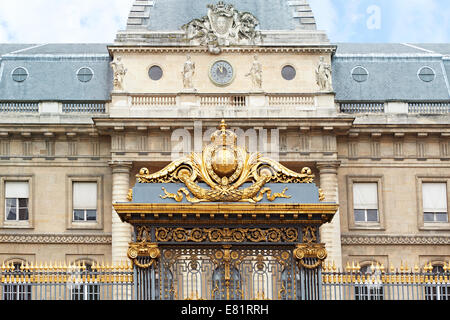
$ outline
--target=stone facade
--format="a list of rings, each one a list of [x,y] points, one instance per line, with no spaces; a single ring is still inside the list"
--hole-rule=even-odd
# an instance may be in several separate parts
[[[365,100],[366,106],[360,105],[357,97],[349,103],[361,109],[357,114],[344,112],[343,105],[352,99],[345,96],[346,87],[341,77],[342,67],[335,62],[342,58],[347,62],[359,56],[340,53],[339,47],[330,43],[324,32],[317,31],[307,1],[287,1],[290,8],[295,7],[293,30],[261,30],[264,41],[258,45],[222,46],[220,54],[214,54],[203,45],[191,46],[184,41],[182,31],[147,30],[148,12],[154,8],[154,1],[136,1],[129,18],[127,30],[118,32],[117,41],[108,47],[110,58],[107,63],[118,57],[126,70],[118,86],[113,86],[114,79],[113,70],[98,75],[104,83],[111,100],[93,101],[103,106],[98,109],[90,104],[97,96],[81,91],[79,100],[85,102],[81,107],[67,101],[35,103],[35,109],[17,113],[17,101],[0,102],[0,107],[16,108],[16,112],[4,111],[0,122],[0,260],[46,261],[75,261],[79,259],[116,262],[126,259],[126,251],[132,235],[130,226],[121,222],[112,207],[112,202],[126,202],[128,189],[134,185],[135,176],[143,166],[155,172],[170,162],[174,146],[180,142],[172,137],[176,130],[182,130],[191,136],[204,135],[224,118],[231,128],[276,131],[279,136],[268,134],[268,142],[271,138],[281,163],[298,172],[305,166],[310,166],[316,176],[316,183],[324,190],[326,201],[339,203],[341,209],[332,222],[322,227],[322,239],[326,244],[330,260],[341,266],[354,260],[363,264],[373,262],[397,265],[402,261],[422,266],[427,262],[439,263],[450,260],[450,223],[424,223],[422,203],[422,182],[447,183],[448,203],[450,199],[450,117],[444,114],[423,116],[410,113],[408,99],[383,103],[384,109],[381,113],[370,113],[367,106],[379,101]],[[371,223],[355,223],[352,191],[354,183],[377,183],[379,222]],[[97,221],[73,222],[73,185],[77,182],[97,182]],[[6,221],[5,183],[9,181],[26,181],[29,186],[29,219],[25,221]],[[220,86],[211,79],[210,70],[216,61],[227,61],[235,72],[231,83]],[[333,65],[332,91],[322,90],[315,75],[322,58],[325,64]],[[184,90],[182,70],[188,54],[196,67],[192,80],[195,90]],[[249,75],[255,56],[262,66],[262,89],[256,91]],[[285,66],[294,67],[296,74],[293,80],[283,79],[282,71]],[[149,78],[149,71],[154,65],[162,69],[162,77],[156,81]],[[187,144],[192,149],[200,147],[193,137]],[[439,96],[440,104],[450,104],[450,92],[448,101]]]

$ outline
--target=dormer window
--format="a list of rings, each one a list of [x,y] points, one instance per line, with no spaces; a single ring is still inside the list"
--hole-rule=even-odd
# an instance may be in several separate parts
[[[19,68],[14,69],[12,73],[12,79],[16,82],[23,82],[27,79],[29,74],[27,70],[26,69],[22,67],[17,67]]]

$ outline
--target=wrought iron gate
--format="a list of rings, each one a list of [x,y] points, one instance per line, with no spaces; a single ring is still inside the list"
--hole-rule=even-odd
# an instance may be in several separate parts
[[[320,299],[320,268],[312,269],[300,268],[293,254],[293,248],[279,247],[257,247],[247,248],[226,246],[220,247],[196,247],[182,248],[173,246],[161,247],[161,253],[159,261],[152,264],[150,268],[137,268],[135,272],[137,277],[136,299],[165,300],[310,300]],[[150,258],[139,258],[139,264],[146,265],[152,262]],[[309,259],[308,263],[314,264],[314,259]]]

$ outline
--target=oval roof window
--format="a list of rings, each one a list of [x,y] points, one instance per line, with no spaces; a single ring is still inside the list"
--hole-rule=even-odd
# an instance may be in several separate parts
[[[16,82],[21,82],[25,81],[28,77],[28,72],[25,68],[21,67],[17,67],[19,68],[14,69],[12,73],[12,79]]]
[[[363,82],[367,81],[369,74],[366,68],[359,66],[357,67],[355,67],[352,71],[352,78],[357,82]]]
[[[296,70],[293,66],[289,65],[287,65],[282,68],[282,76],[284,79],[289,81],[294,79],[296,76]]]
[[[77,73],[78,80],[81,82],[88,82],[92,80],[94,74],[92,70],[93,69],[91,69],[87,67],[82,67],[84,68],[80,68]]]
[[[419,70],[418,75],[418,76],[422,81],[427,82],[431,82],[435,79],[436,75],[434,71],[434,70],[429,67],[423,67]]]
[[[161,79],[163,75],[163,71],[162,68],[156,65],[153,65],[149,70],[149,76],[152,80],[157,81]]]

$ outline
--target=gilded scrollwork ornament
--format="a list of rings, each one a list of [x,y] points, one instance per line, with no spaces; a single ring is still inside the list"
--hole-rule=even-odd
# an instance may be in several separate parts
[[[159,258],[160,258],[161,252],[157,244],[153,243],[139,242],[141,243],[130,243],[127,253],[128,258],[132,261],[134,265],[138,266],[140,268],[146,269],[156,264]],[[148,263],[141,263],[138,259],[143,257],[150,258]]]
[[[227,228],[196,228],[192,229],[176,228],[177,229],[160,227],[155,229],[155,235],[156,241],[163,243],[172,242],[194,242],[198,243],[203,242],[210,242],[214,243],[227,242],[241,243],[246,242],[260,243],[262,242],[277,243],[281,242],[294,243],[298,241],[298,232],[296,228],[271,228],[266,230],[257,228],[252,229],[244,228],[237,228],[233,229]]]
[[[231,130],[227,130],[227,125],[223,119],[218,131],[211,136],[211,143],[200,153],[193,153],[189,156],[172,163],[161,171],[151,174],[147,168],[143,168],[137,176],[139,183],[183,183],[186,187],[181,188],[175,193],[169,192],[166,188],[162,187],[163,194],[159,196],[163,199],[172,199],[181,203],[185,198],[189,203],[212,202],[243,202],[256,203],[261,202],[265,198],[271,202],[281,198],[291,198],[286,187],[282,192],[275,192],[270,188],[264,186],[269,183],[314,183],[314,176],[309,168],[305,168],[298,174],[277,162],[267,158],[258,153],[248,153],[243,147],[237,146],[237,135]],[[207,185],[209,190],[198,184],[203,183]],[[253,183],[249,186],[242,187],[247,183]]]
[[[316,234],[317,230],[316,227],[311,226],[307,226],[303,228],[303,241],[304,243],[296,245],[296,247],[293,252],[293,256],[297,261],[300,268],[315,269],[321,266],[323,262],[327,257],[327,251],[324,244],[319,243],[315,243],[317,240]],[[308,258],[315,262],[307,261]]]
[[[151,243],[151,237],[150,228],[146,226],[138,226],[136,229],[136,242],[130,243],[127,253],[128,258],[132,261],[134,265],[144,269],[148,268],[157,263],[161,255],[161,252],[156,243]],[[148,262],[142,263],[139,258],[147,258]]]

